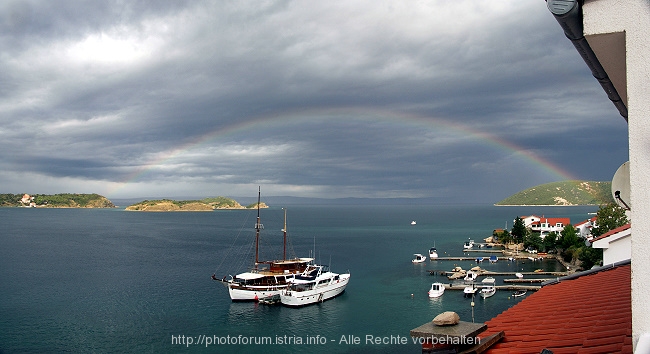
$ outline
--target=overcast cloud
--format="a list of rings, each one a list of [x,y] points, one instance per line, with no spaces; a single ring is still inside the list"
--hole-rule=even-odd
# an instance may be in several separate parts
[[[446,202],[495,202],[525,188],[570,177],[588,180],[610,181],[617,167],[627,160],[627,126],[547,9],[544,1],[259,1],[60,1],[5,1],[0,4],[0,193],[99,193],[111,198],[170,196],[251,196],[260,184],[264,194],[309,197],[437,197]]]

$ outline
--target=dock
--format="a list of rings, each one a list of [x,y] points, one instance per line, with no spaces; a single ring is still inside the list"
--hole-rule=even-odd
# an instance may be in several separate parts
[[[478,272],[478,276],[485,276],[489,275],[494,276],[513,276],[517,273],[524,275],[547,275],[558,277],[566,276],[569,273],[565,272],[514,272],[496,272],[483,270]],[[439,270],[429,270],[428,272],[432,275],[439,275],[452,276],[460,272],[458,272]]]
[[[555,278],[530,278],[526,279],[522,278],[523,279],[503,279],[504,284],[505,283],[542,283],[548,281],[555,280]]]
[[[503,250],[497,249],[463,249],[463,252],[475,252],[492,253],[503,253]]]
[[[542,286],[534,285],[497,285],[493,286],[498,290],[510,290],[514,291],[519,290],[535,291],[539,290]],[[463,290],[472,284],[444,284],[446,290]],[[475,283],[475,287],[479,289],[486,285],[476,284]]]
[[[464,261],[462,260],[469,261],[476,261],[477,258],[482,257],[483,257],[483,261],[489,261],[489,256],[476,256],[472,257],[468,256],[464,256],[456,257],[458,256],[454,257],[440,257],[432,259],[431,261],[441,260],[442,261],[448,261],[453,260]],[[527,258],[529,257],[515,256],[512,256],[508,257],[497,257],[498,260],[502,260],[507,261],[511,258],[519,260],[531,260]]]

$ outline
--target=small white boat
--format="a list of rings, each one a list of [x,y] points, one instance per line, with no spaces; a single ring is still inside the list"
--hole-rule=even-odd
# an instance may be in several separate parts
[[[489,284],[494,284],[495,282],[495,278],[489,276],[485,278],[482,281],[482,283]]]
[[[473,297],[478,290],[474,285],[468,285],[470,286],[466,286],[463,291],[464,295],[464,297]]]
[[[519,290],[515,291],[512,295],[514,297],[521,297],[525,295],[526,295],[527,290],[526,292],[526,290]]]
[[[466,240],[463,246],[464,249],[472,249],[474,245],[474,241],[470,239],[467,242]]]
[[[476,272],[469,270],[471,271],[468,271],[463,279],[466,282],[472,282],[477,279],[478,274]]]
[[[411,225],[416,225],[417,224],[415,220],[413,220],[412,222],[411,220]]]
[[[496,288],[493,286],[486,286],[481,289],[480,294],[481,297],[486,298],[493,296],[496,292]]]
[[[432,283],[431,288],[428,292],[428,296],[431,298],[435,298],[439,297],[443,295],[445,291],[445,287],[444,284],[440,283]]]
[[[517,273],[519,272],[515,273],[515,275],[518,279],[522,279],[524,277],[522,273]]]
[[[434,246],[430,248],[429,252],[429,256],[431,260],[438,258],[438,255],[435,243],[435,240],[434,242]]]
[[[415,258],[413,260],[412,258],[412,263],[421,263],[426,261],[426,257],[421,254],[414,254]]]

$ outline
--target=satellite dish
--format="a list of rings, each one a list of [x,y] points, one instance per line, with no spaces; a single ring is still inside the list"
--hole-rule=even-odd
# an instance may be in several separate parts
[[[611,192],[618,205],[628,210],[632,209],[631,208],[630,191],[630,170],[629,166],[630,162],[627,161],[620,166],[616,172],[612,180]]]

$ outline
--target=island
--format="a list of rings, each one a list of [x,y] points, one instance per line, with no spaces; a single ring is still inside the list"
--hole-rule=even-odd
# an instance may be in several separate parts
[[[586,181],[576,180],[555,182],[539,185],[519,192],[496,203],[495,206],[566,206],[589,205],[602,205],[614,202],[611,191],[611,182]]]
[[[21,207],[44,208],[115,208],[116,206],[107,198],[98,194],[82,194],[62,193],[53,195],[41,194],[0,194],[0,207]]]
[[[169,199],[153,200],[146,200],[129,206],[124,210],[131,211],[162,212],[187,211],[210,211],[222,209],[252,209],[257,208],[257,203],[252,204],[247,206],[243,206],[238,202],[230,198],[219,196],[221,197],[208,198],[197,200],[173,200]],[[268,206],[264,203],[260,203],[259,208],[268,208]]]

